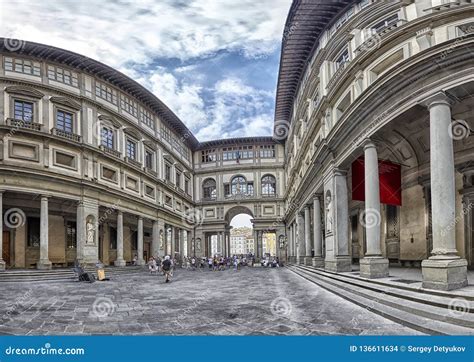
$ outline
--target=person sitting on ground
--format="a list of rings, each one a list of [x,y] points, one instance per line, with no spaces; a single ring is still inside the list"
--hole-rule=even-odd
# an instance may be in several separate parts
[[[150,274],[158,272],[157,271],[157,265],[156,261],[154,257],[151,257],[149,260],[148,265],[150,273]]]
[[[136,266],[137,264],[138,259],[138,255],[136,253],[133,258],[132,265]]]

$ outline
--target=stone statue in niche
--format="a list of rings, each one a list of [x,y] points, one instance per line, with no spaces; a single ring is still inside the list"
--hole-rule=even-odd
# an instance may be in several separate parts
[[[196,240],[196,249],[197,251],[201,251],[201,240],[202,239],[198,238]]]
[[[89,216],[87,219],[86,224],[86,236],[87,244],[94,244],[95,242],[95,234],[96,230],[95,225],[94,218],[93,216]]]
[[[160,230],[159,236],[160,244],[160,250],[163,250],[164,246],[164,241],[163,230]]]
[[[331,193],[330,191],[327,191],[326,196],[326,230],[329,235],[333,232],[333,202],[332,198]]]

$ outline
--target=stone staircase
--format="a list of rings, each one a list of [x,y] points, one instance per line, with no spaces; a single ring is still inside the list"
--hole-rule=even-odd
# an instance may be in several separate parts
[[[27,270],[13,269],[0,272],[0,283],[9,282],[60,282],[76,280],[76,275],[71,268],[66,268],[47,270]],[[107,278],[112,278],[117,275],[133,273],[138,273],[146,270],[144,266],[136,266],[116,267],[110,266],[112,267],[105,267],[105,273]],[[91,272],[96,275],[96,268],[86,268],[86,272]]]
[[[424,289],[399,283],[395,283],[388,279],[365,279],[350,273],[335,273],[302,265],[289,265],[288,269],[300,276],[345,299],[396,322],[430,335],[474,335],[474,295],[471,288],[466,292],[462,291],[448,292]]]

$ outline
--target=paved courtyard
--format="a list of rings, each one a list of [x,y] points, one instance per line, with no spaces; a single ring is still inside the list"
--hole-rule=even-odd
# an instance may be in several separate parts
[[[237,272],[231,270],[219,272],[178,270],[171,284],[165,284],[162,276],[152,276],[144,272],[116,276],[110,281],[98,282],[91,284],[74,282],[46,283],[2,283],[0,298],[0,334],[30,335],[67,334],[109,334],[222,335],[321,335],[344,334],[354,335],[415,334],[419,332],[393,322],[340,298],[283,268],[276,269],[248,268]]]

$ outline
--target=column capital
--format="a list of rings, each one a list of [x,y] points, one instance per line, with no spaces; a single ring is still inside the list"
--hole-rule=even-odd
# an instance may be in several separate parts
[[[46,200],[52,197],[51,195],[47,194],[43,194],[40,196],[41,200],[47,199]]]
[[[426,106],[429,110],[430,109],[434,106],[439,105],[446,105],[451,107],[452,106],[454,102],[453,101],[445,92],[441,91],[430,96],[423,101],[422,100],[422,105]]]
[[[315,200],[319,201],[321,200],[322,194],[320,193],[315,193],[313,196],[313,201],[317,201]]]
[[[138,217],[137,215],[138,220],[144,221],[142,220],[144,219],[143,216],[139,215]]]
[[[371,148],[375,148],[376,150],[376,146],[375,143],[369,138],[367,138],[362,142],[364,151],[367,149]]]

